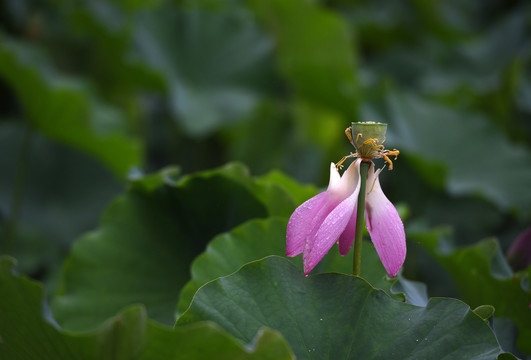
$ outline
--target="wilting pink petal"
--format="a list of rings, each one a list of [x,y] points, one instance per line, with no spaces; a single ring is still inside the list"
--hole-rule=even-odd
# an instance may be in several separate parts
[[[314,225],[315,220],[318,220],[317,214],[322,210],[328,197],[328,192],[323,192],[308,200],[298,207],[291,216],[287,228],[286,255],[292,257],[297,255],[303,252],[304,247],[306,240]]]
[[[339,204],[343,197],[346,197],[341,189],[345,188],[344,182],[341,182],[341,177],[334,163],[330,164],[330,176],[329,185],[327,191],[323,192],[308,200],[297,208],[292,215],[288,223],[287,230],[286,255],[292,257],[302,253],[305,245],[309,238],[313,238],[319,227],[329,213]]]
[[[304,251],[304,259],[313,259],[314,257],[311,253],[316,249],[323,249],[323,244],[327,247],[325,251],[310,269],[314,267],[317,263],[332,246],[346,226],[350,218],[354,202],[341,204],[352,195],[355,190],[359,192],[359,162],[353,162],[341,177],[334,163],[331,164],[329,185],[326,191],[310,199],[297,208],[292,215],[288,223],[287,232],[286,252],[287,256],[295,256]],[[332,233],[327,232],[330,225],[338,224],[338,228],[332,229]],[[331,246],[327,246],[329,234],[334,237]],[[316,250],[317,255],[321,252]],[[347,210],[342,210],[345,206]]]
[[[305,246],[303,255],[304,272],[306,276],[328,252],[336,242],[345,229],[352,216],[359,191],[359,187],[357,187],[357,191],[355,191],[332,210],[322,223],[314,237],[309,238]]]
[[[397,274],[403,264],[406,254],[406,244],[404,227],[396,209],[386,197],[381,189],[378,177],[379,171],[375,173],[373,164],[371,165],[367,182],[366,211],[367,228],[370,234],[371,239],[380,258],[387,272],[393,277]]]
[[[286,255],[292,257],[302,253],[308,238],[313,238],[319,227],[329,213],[334,208],[339,204],[342,199],[349,194],[342,194],[349,189],[345,181],[341,181],[341,177],[334,163],[330,164],[330,176],[329,185],[327,191],[323,192],[308,200],[297,208],[292,215],[288,223],[287,230]]]
[[[329,186],[329,191],[334,194],[343,199],[350,195],[358,186],[360,174],[360,163],[362,162],[358,159],[350,164],[348,168],[344,172],[339,181],[333,186]]]
[[[354,209],[350,219],[345,229],[339,238],[338,243],[338,247],[339,253],[343,256],[347,255],[351,248],[355,237],[356,220],[357,210],[357,197],[354,201]],[[359,193],[359,189],[357,189],[357,193]]]
[[[312,230],[307,238],[303,252],[303,260],[306,276],[330,249],[338,239],[343,232],[352,217],[359,191],[359,175],[360,161],[354,161],[347,169],[341,177],[339,182],[329,187],[328,192],[330,195],[326,208],[326,217],[318,222],[318,227]]]
[[[332,190],[340,187],[341,177],[334,163],[330,163],[330,179],[327,190],[306,201],[296,209],[291,216],[288,223],[288,227],[286,231],[286,256],[296,256],[303,252],[304,245],[309,237],[315,235],[320,225],[329,213],[339,202],[331,203],[331,196]]]

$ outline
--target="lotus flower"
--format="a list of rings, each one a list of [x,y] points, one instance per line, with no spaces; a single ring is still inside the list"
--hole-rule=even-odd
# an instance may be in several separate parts
[[[327,190],[306,201],[295,210],[288,223],[287,232],[286,254],[291,257],[303,253],[304,272],[306,276],[328,252],[337,241],[340,255],[346,255],[352,246],[354,240],[356,224],[357,202],[360,189],[360,166],[361,160],[357,159],[347,168],[341,177],[334,163],[330,166],[330,182]],[[380,186],[378,176],[381,170],[375,171],[372,161],[368,173],[366,199],[365,203],[367,228],[377,252],[388,274],[394,278],[405,260],[406,250],[405,234],[403,224],[395,208],[384,194]]]

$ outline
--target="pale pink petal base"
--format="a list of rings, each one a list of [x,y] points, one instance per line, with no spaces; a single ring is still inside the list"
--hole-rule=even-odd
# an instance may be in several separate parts
[[[404,262],[406,254],[406,244],[404,227],[396,209],[383,193],[378,178],[378,173],[375,174],[373,166],[371,166],[367,183],[368,193],[366,197],[366,214],[367,226],[371,239],[386,271],[394,278],[402,266]]]

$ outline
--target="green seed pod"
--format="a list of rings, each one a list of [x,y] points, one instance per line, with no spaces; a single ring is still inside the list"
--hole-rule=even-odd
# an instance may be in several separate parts
[[[383,123],[369,122],[352,122],[351,127],[352,141],[360,158],[364,160],[369,160],[378,156],[379,151],[384,147],[382,145],[385,140],[385,136],[387,128],[387,124]]]

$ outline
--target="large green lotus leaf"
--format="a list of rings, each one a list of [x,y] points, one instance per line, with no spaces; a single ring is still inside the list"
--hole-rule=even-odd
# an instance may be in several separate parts
[[[43,289],[41,285],[25,277],[15,275],[13,268],[16,262],[13,258],[2,256],[0,260],[0,290],[2,294],[0,301],[0,358],[5,359],[36,359],[38,355],[40,359],[62,359],[75,358],[79,354],[80,359],[85,359],[95,358],[96,353],[93,349],[96,339],[88,337],[62,336],[54,325],[44,319],[43,308]],[[81,356],[82,352],[86,356]]]
[[[205,251],[194,260],[191,267],[191,279],[181,291],[177,308],[177,316],[181,315],[190,304],[194,294],[201,286],[214,279],[231,274],[247,263],[271,255],[275,255],[285,257],[285,250],[287,218],[272,218],[251,220],[226,233],[218,235],[208,245]],[[374,247],[370,241],[364,241],[362,256],[361,276],[374,287],[384,290],[390,295],[416,305],[425,306],[427,302],[427,290],[425,284],[406,279],[400,274],[394,279],[389,278],[382,264]],[[352,260],[351,256],[342,257],[334,246],[313,271],[313,273],[334,272],[348,274],[352,273]],[[302,270],[302,260],[301,255],[293,258],[288,258]]]
[[[230,360],[234,359],[279,360],[295,358],[288,344],[281,334],[276,331],[266,328],[260,329],[254,339],[244,346],[234,337],[223,330],[217,324],[210,322],[200,322],[172,329],[150,321],[146,337],[147,344],[142,350],[138,359],[143,360],[173,359],[177,360],[186,359],[202,359],[206,360],[215,359],[223,359]]]
[[[233,275],[215,280],[202,287],[196,294],[190,307],[177,322],[176,327],[202,320],[214,321],[245,343],[250,341],[261,327],[265,326],[278,330],[288,341],[298,359],[412,359],[495,359],[501,350],[490,327],[464,303],[453,299],[431,299],[426,307],[419,307],[392,299],[382,291],[374,289],[364,279],[340,274],[320,274],[306,278],[299,269],[287,260],[273,256],[246,265]]]
[[[99,229],[83,237],[76,242],[71,255],[64,267],[62,287],[51,305],[59,322],[67,328],[80,329],[94,327],[117,312],[126,305],[139,302],[145,304],[150,317],[167,324],[173,324],[173,313],[180,289],[189,278],[189,266],[194,257],[204,250],[206,243],[217,234],[230,229],[244,221],[256,217],[290,214],[296,206],[292,196],[300,196],[300,192],[308,191],[305,187],[285,186],[289,178],[281,177],[275,180],[253,179],[244,165],[233,163],[222,168],[177,179],[178,169],[168,168],[155,174],[144,176],[133,174],[128,192],[114,201],[104,215]]]
[[[43,313],[43,287],[39,283],[14,273],[13,268],[15,261],[8,257],[0,257],[0,291],[3,295],[0,299],[0,358],[14,360],[122,359],[134,359],[145,360],[170,359],[293,359],[291,351],[283,338],[276,332],[269,329],[262,329],[249,345],[243,346],[240,342],[213,323],[202,322],[174,329],[164,326],[148,319],[144,308],[140,306],[130,307],[92,332],[76,333],[62,330],[50,319],[49,314]]]
[[[267,210],[267,214],[271,216],[290,216],[297,205],[296,198],[307,194],[312,193],[312,189],[298,184],[294,181],[286,176],[270,177],[265,176],[254,178],[250,175],[249,169],[243,164],[236,162],[232,162],[213,172],[213,174],[220,172],[229,179],[243,186],[259,200],[263,203]],[[184,183],[193,178],[184,177],[181,182]],[[201,184],[196,181],[195,186],[199,187],[196,191],[200,191]],[[209,176],[210,171],[203,172],[204,176]],[[240,199],[232,199],[236,202]],[[191,198],[188,201],[193,202]]]
[[[238,3],[220,2],[211,7],[204,1],[170,2],[166,1],[138,2],[134,5],[124,2],[98,1],[87,4],[70,5],[63,15],[69,17],[71,25],[61,30],[90,38],[89,48],[92,52],[90,57],[78,59],[81,64],[109,95],[124,101],[124,93],[130,97],[132,90],[148,88],[168,92],[167,104],[178,124],[191,136],[203,136],[245,118],[260,100],[261,95],[272,87],[272,40],[257,25],[251,13]]]
[[[302,185],[298,182],[286,175],[282,172],[278,170],[272,170],[266,174],[256,179],[259,184],[267,184],[272,183],[282,187],[293,199],[296,204],[301,204],[310,198],[317,194],[318,190],[314,185]]]
[[[27,44],[10,39],[6,35],[0,34],[0,77],[14,90],[23,109],[24,114],[32,124],[44,134],[55,140],[83,151],[100,160],[121,177],[125,176],[131,166],[140,165],[142,161],[142,145],[139,139],[130,134],[131,129],[126,119],[120,111],[105,105],[96,99],[84,84],[66,78],[54,72],[44,55],[35,48]]]
[[[484,118],[474,115],[449,109],[412,95],[399,95],[394,93],[389,98],[390,116],[392,120],[392,142],[405,151],[419,154],[428,162],[443,164],[447,170],[447,187],[450,192],[456,194],[480,194],[505,210],[518,209],[524,217],[530,215],[531,192],[527,190],[531,179],[531,168],[525,164],[531,164],[531,153],[524,147],[510,142]],[[418,172],[432,171],[429,167],[419,166]],[[503,163],[503,169],[499,171],[494,170]],[[489,154],[487,159],[483,154]]]
[[[316,195],[318,191],[316,187],[312,185],[302,185],[282,172],[277,170],[273,170],[262,176],[256,178],[255,194],[261,198],[264,203],[269,204],[270,213],[280,216],[282,215],[288,217],[292,214],[298,204],[302,204],[303,202]]]
[[[189,278],[189,267],[193,259],[204,250],[206,243],[217,234],[228,230],[251,218],[268,216],[267,208],[251,192],[253,186],[246,187],[253,182],[242,165],[233,164],[219,169],[186,176],[176,182],[170,175],[173,171],[163,170],[158,181],[155,176],[133,180],[127,192],[114,200],[103,215],[99,228],[77,240],[64,266],[61,287],[52,304],[52,309],[59,323],[66,328],[80,330],[94,327],[126,306],[135,303],[145,303],[149,317],[167,324],[173,324],[175,308],[180,290]]]
[[[282,73],[298,96],[307,102],[333,111],[351,121],[353,116],[357,116],[359,99],[357,77],[354,54],[348,27],[340,16],[308,0],[296,0],[292,1],[276,0],[256,0],[249,3],[256,13],[272,31],[276,40],[279,67]]]
[[[0,156],[0,168],[4,175],[0,177],[0,253],[9,254],[17,258],[19,271],[37,277],[48,285],[53,283],[48,281],[56,274],[74,239],[96,225],[101,212],[112,198],[121,191],[123,185],[101,162],[72,148],[66,147],[41,135],[22,122],[4,122],[0,122],[0,154],[9,154],[9,156]]]
[[[232,162],[222,167],[224,175],[244,186],[266,206],[269,216],[282,216],[289,217],[298,205],[313,196],[317,194],[317,188],[311,185],[302,185],[280,171],[271,171],[270,173],[257,177],[252,177],[247,167],[240,163],[236,162]]]
[[[55,52],[65,52],[59,46],[71,45],[73,41],[79,49],[66,49],[67,55],[66,61],[75,63],[76,68],[81,69],[87,77],[96,83],[102,95],[120,104],[132,117],[145,110],[143,101],[139,101],[138,92],[164,91],[164,77],[145,64],[138,57],[131,54],[132,34],[135,28],[131,23],[130,17],[141,11],[149,11],[160,6],[160,1],[106,1],[96,0],[89,3],[72,3],[67,7],[57,7],[56,11],[59,15],[52,36],[56,38]],[[65,38],[64,32],[69,32],[69,36]],[[80,43],[79,38],[88,39]],[[89,51],[90,55],[85,54]]]
[[[260,93],[268,91],[272,71],[271,60],[272,41],[257,25],[251,13],[239,6],[219,3],[214,7],[203,6],[197,2],[192,2],[188,5],[178,7],[168,3],[155,10],[137,14],[138,22],[133,33],[133,39],[138,50],[136,55],[154,69],[164,74],[169,94],[169,103],[175,118],[186,132],[195,136],[203,136],[247,116],[258,102]]]
[[[461,298],[473,307],[487,304],[495,306],[495,316],[509,318],[519,327],[518,347],[527,353],[531,353],[531,290],[523,285],[530,280],[531,274],[531,267],[524,271],[513,274],[504,257],[496,239],[487,239],[470,246],[454,249],[445,238],[446,233],[435,230],[429,233],[411,233],[411,239],[419,242],[446,270],[451,276],[460,294]]]
[[[231,274],[247,263],[271,255],[275,255],[285,257],[285,251],[287,219],[283,218],[253,219],[228,232],[217,236],[209,243],[205,251],[194,260],[191,267],[191,279],[181,291],[177,308],[178,316],[182,314],[190,304],[195,293],[201,286],[214,279]],[[398,293],[404,293],[407,301],[419,305],[425,305],[427,296],[425,286],[405,279],[401,275],[396,279],[389,279],[371,242],[365,241],[363,246],[362,271],[361,276],[368,281],[375,287],[382,289],[391,295]],[[351,256],[342,257],[334,246],[313,271],[313,273],[334,272],[348,274],[352,272],[352,261]],[[302,272],[302,260],[301,255],[290,259]],[[404,299],[400,294],[397,299]]]
[[[177,308],[178,315],[182,314],[189,306],[194,295],[201,286],[214,279],[231,274],[247,263],[271,255],[285,256],[285,245],[287,220],[280,218],[269,218],[264,220],[251,220],[228,232],[217,236],[209,243],[205,251],[194,260],[191,267],[191,279],[186,285],[181,292]],[[302,265],[300,259],[296,258],[300,268]]]

